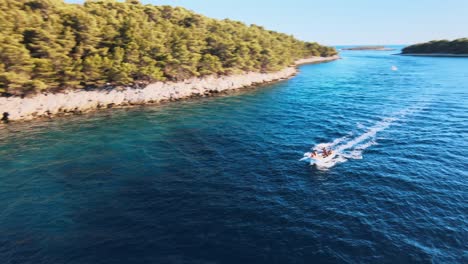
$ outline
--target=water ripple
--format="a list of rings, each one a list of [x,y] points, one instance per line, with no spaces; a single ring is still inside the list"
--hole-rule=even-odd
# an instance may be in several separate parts
[[[12,124],[0,127],[0,258],[6,263],[239,263],[443,262],[462,263],[466,255],[467,211],[468,125],[468,92],[467,59],[411,58],[373,52],[346,52],[343,60],[325,64],[302,66],[300,75],[290,80],[258,89],[234,92],[214,97],[139,108],[106,110],[79,116]],[[347,162],[338,163],[324,171],[298,161],[303,152],[324,142],[332,148],[340,149]],[[390,71],[392,65],[398,65],[399,71]]]

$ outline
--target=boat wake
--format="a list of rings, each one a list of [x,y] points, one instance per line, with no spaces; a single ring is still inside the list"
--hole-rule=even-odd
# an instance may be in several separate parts
[[[358,124],[358,129],[362,129],[365,131],[357,135],[351,132],[347,135],[336,139],[331,142],[317,144],[311,150],[319,152],[324,148],[329,150],[333,150],[333,158],[326,159],[325,161],[310,159],[311,152],[305,152],[303,160],[309,161],[311,165],[316,165],[317,169],[326,170],[334,166],[339,163],[345,162],[351,159],[363,159],[362,153],[368,148],[377,144],[376,139],[376,134],[386,129],[396,122],[408,115],[420,111],[423,107],[412,107],[414,108],[409,108],[396,113],[390,117],[383,118],[372,126],[367,128],[360,124]]]

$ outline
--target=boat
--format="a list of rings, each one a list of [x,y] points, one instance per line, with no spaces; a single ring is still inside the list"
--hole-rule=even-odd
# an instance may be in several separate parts
[[[330,154],[324,158],[323,155],[319,153],[315,156],[314,157],[312,152],[308,152],[304,154],[304,158],[300,159],[303,160],[308,160],[312,162],[313,163],[325,163],[331,161],[336,155],[337,154],[333,151],[330,151]]]

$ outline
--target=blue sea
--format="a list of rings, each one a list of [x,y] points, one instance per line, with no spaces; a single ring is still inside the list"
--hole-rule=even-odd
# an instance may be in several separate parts
[[[106,110],[83,115],[9,124],[0,127],[0,263],[348,263],[468,263],[468,59],[393,56],[399,51],[342,51],[343,60],[322,64],[301,66],[297,77],[276,84],[222,95],[154,106]],[[300,160],[307,151],[325,146],[336,151],[336,156],[325,167]]]

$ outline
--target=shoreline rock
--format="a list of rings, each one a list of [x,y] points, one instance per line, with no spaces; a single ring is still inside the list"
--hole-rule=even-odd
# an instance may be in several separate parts
[[[298,71],[296,66],[300,65],[327,62],[339,59],[338,55],[328,57],[312,57],[299,60],[293,65],[277,72],[269,73],[247,72],[248,73],[226,76],[209,76],[201,78],[193,78],[179,82],[158,82],[152,83],[143,88],[138,89],[129,87],[122,89],[83,91],[85,90],[73,90],[60,93],[44,93],[29,97],[24,98],[18,97],[0,97],[0,113],[7,113],[9,121],[24,120],[29,120],[42,117],[52,117],[58,115],[75,114],[111,107],[151,104],[169,101],[176,101],[181,99],[205,96],[225,91],[240,89],[283,80],[288,79],[295,75]]]

